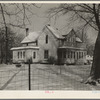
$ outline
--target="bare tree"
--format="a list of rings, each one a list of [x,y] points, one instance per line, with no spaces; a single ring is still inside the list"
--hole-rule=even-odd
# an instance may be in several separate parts
[[[23,3],[19,4],[13,3],[9,4],[11,3],[5,4],[7,3],[0,3],[0,16],[1,20],[0,21],[0,25],[1,27],[5,27],[5,32],[4,36],[5,34],[5,39],[1,38],[0,40],[2,44],[1,45],[1,51],[2,53],[2,49],[3,41],[5,41],[5,46],[6,44],[5,48],[6,64],[8,63],[8,49],[9,49],[8,45],[9,47],[8,42],[8,32],[9,32],[7,27],[10,26],[14,27],[21,28],[25,29],[27,27],[25,26],[31,24],[30,17],[31,19],[32,15],[35,15],[34,10],[33,12],[34,7],[39,8],[41,8],[42,4],[41,6],[37,6],[36,4],[27,4]],[[1,55],[3,58],[2,54],[1,52]]]
[[[51,18],[57,15],[60,15],[65,14],[69,16],[70,13],[71,15],[71,17],[74,21],[74,19],[81,20],[81,21],[83,24],[84,29],[86,27],[91,27],[97,31],[98,33],[98,35],[96,41],[94,50],[93,61],[91,69],[89,78],[84,82],[87,83],[96,85],[97,82],[100,83],[100,60],[99,62],[100,58],[100,4],[61,4],[61,5],[55,8],[53,8],[48,11],[49,13],[49,18]]]

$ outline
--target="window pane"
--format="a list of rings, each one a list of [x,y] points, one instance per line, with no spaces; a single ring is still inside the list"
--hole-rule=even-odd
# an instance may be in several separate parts
[[[23,53],[23,57],[25,58],[25,50]]]
[[[21,53],[21,59],[22,57],[22,51]]]
[[[44,53],[44,58],[47,59],[48,57],[48,50],[45,50]]]
[[[66,58],[66,51],[64,51],[63,56],[64,54],[64,58]]]
[[[19,51],[18,53],[18,59],[19,57]]]
[[[77,51],[77,59],[79,59],[79,55]]]
[[[46,43],[48,43],[48,35],[46,35]]]
[[[35,60],[36,56],[36,52],[33,52],[33,57]]]

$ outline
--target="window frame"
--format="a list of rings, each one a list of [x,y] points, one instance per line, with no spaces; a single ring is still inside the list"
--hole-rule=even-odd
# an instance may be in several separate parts
[[[23,58],[25,58],[25,51],[23,51]]]
[[[20,55],[19,57],[20,53],[18,50],[18,60],[20,57]]]
[[[33,55],[33,59],[36,59],[36,52],[34,50]]]
[[[48,43],[48,35],[46,35],[45,42],[47,45]]]
[[[44,50],[44,59],[48,59],[49,57],[49,50]]]

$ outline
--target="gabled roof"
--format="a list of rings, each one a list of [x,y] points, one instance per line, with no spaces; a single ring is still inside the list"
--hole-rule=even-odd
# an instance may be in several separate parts
[[[46,26],[53,35],[58,39],[64,39],[64,38],[61,34],[61,32],[57,29],[56,29],[49,25],[46,25]]]
[[[67,31],[66,34],[63,34],[62,36],[66,36],[71,33],[72,31],[75,33],[74,29],[71,29]],[[76,35],[76,34],[75,35]]]
[[[74,29],[72,29],[68,32],[66,33],[68,34],[63,34],[64,38],[65,37],[72,32],[74,32],[74,33],[76,37],[76,42],[82,42],[82,41],[75,32]]]
[[[30,32],[28,36],[25,37],[21,43],[28,43],[35,42],[38,38],[41,33],[40,31],[38,32]]]
[[[43,32],[41,31],[37,31],[39,32],[30,32],[29,35],[24,38],[21,43],[24,43],[22,44],[27,43],[31,43],[36,41],[41,33]],[[55,29],[52,27],[48,25],[46,25],[46,27],[44,28],[46,28],[58,39],[64,39],[64,38],[57,29]]]

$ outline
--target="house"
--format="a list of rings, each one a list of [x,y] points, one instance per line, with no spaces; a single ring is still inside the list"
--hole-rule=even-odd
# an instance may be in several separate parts
[[[83,40],[79,38],[73,28],[72,31],[71,29],[69,33],[68,31],[68,33],[63,35],[63,37],[65,37],[63,42],[61,42],[60,46],[58,48],[58,59],[60,63],[74,63],[78,60],[80,59],[84,59],[86,54],[87,54],[86,48],[86,44],[82,41]]]
[[[60,31],[58,29],[54,29],[51,25],[47,24],[49,25],[45,25],[45,27],[41,30],[43,31],[35,32],[31,32],[29,33],[27,28],[26,30],[26,37],[22,40],[21,45],[22,43],[22,47],[16,47],[11,49],[13,52],[13,63],[16,63],[20,61],[27,62],[29,61],[27,60],[31,60],[32,63],[37,63],[39,62],[46,63],[50,57],[52,57],[58,61],[62,63],[66,63],[67,58],[68,59],[72,59],[72,58],[76,60],[77,60],[84,57],[86,54],[86,48],[85,43],[83,43],[81,39],[78,37],[73,29],[69,32],[67,34],[61,35]]]

